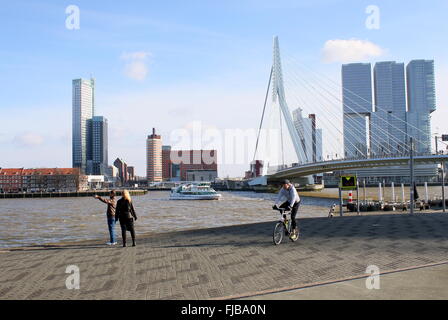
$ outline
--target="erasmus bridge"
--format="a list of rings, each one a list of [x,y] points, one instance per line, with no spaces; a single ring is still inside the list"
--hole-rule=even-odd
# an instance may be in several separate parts
[[[281,120],[286,126],[292,146],[285,151],[298,160],[292,165],[283,165],[264,176],[251,180],[250,185],[265,184],[286,179],[294,181],[311,181],[311,176],[319,173],[343,171],[364,168],[372,168],[396,166],[409,166],[410,170],[411,184],[413,184],[413,164],[441,164],[443,177],[445,163],[448,159],[448,155],[435,150],[431,150],[431,146],[424,153],[415,151],[415,145],[430,145],[431,137],[423,141],[418,138],[429,134],[408,123],[406,125],[411,126],[414,133],[419,131],[420,135],[412,136],[399,124],[406,121],[396,117],[393,122],[389,120],[389,126],[393,126],[387,130],[379,127],[380,135],[370,137],[370,145],[379,144],[383,145],[381,153],[376,154],[364,146],[344,138],[344,133],[341,127],[342,120],[338,125],[337,119],[342,119],[341,105],[345,108],[351,108],[350,112],[362,116],[363,112],[354,109],[353,105],[359,106],[362,98],[351,92],[352,100],[349,104],[328,88],[332,87],[339,92],[350,91],[321,74],[313,76],[314,82],[307,78],[300,78],[300,72],[294,73],[288,78],[290,94],[287,98],[285,88],[288,84],[284,79],[278,37],[274,37],[273,54],[273,61],[260,126],[261,130],[267,109],[267,104],[270,94],[272,98],[272,102],[278,105]],[[329,159],[310,157],[305,142],[305,131],[299,121],[293,119],[288,104],[288,99],[295,99],[295,104],[302,105],[307,104],[304,100],[297,96],[297,84],[307,89],[310,99],[316,101],[314,105],[308,103],[308,110],[312,113],[319,111],[324,123],[324,130],[332,129],[328,143],[342,149],[341,139],[356,155],[341,157],[343,152],[339,152],[340,157]],[[365,127],[352,122],[348,122],[343,124],[354,134],[365,135]],[[255,149],[254,160],[259,146],[260,130]],[[392,132],[400,132],[402,138],[398,139]],[[312,148],[316,148],[316,141],[312,141]],[[441,140],[441,144],[447,144]],[[285,152],[283,146],[281,152]]]

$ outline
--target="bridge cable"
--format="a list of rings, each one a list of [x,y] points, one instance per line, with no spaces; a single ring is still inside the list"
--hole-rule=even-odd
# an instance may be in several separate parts
[[[327,119],[330,124],[343,136],[343,132],[334,124],[334,119],[328,119],[326,115],[329,112],[322,112],[323,119]],[[303,87],[312,95],[314,95],[313,92],[308,86],[311,86],[317,93],[317,90],[305,81],[300,80],[300,82],[306,83],[308,85]],[[348,142],[362,155],[364,155],[364,152],[357,148],[358,147],[349,141]],[[354,124],[350,124],[354,130],[357,130],[360,134],[362,131],[354,126]],[[321,99],[325,99],[325,100],[329,101],[328,98],[327,98],[318,92],[318,93],[321,97]],[[300,84],[293,78],[290,79],[295,82],[298,86]],[[331,110],[336,117],[339,117],[339,115]],[[295,98],[297,97],[293,95],[291,95]],[[331,100],[330,103],[332,103]]]
[[[267,102],[269,94],[270,88],[273,72],[273,66],[271,66],[270,76],[269,79],[266,93],[264,103],[263,112],[262,110],[262,115],[260,123],[257,137],[255,150],[254,154],[253,161],[255,161],[256,155],[258,148],[259,140],[262,127],[265,113]]]
[[[380,127],[378,129],[384,133],[391,140],[395,140],[395,144],[396,142],[398,146],[403,146],[402,150],[396,147],[394,148],[398,151],[399,155],[408,150],[404,146],[405,146],[404,142],[401,141],[389,133],[384,129]],[[361,113],[357,112],[352,108],[346,104],[333,94],[327,90],[324,86],[320,85],[319,86],[335,99],[343,103],[343,105],[352,110],[355,114],[362,115]],[[394,127],[396,129],[400,131],[406,135],[407,137],[407,133],[398,128]],[[379,141],[382,142],[381,140],[373,140],[376,144],[380,144]],[[321,93],[311,85],[309,85],[313,87],[313,89],[321,95],[323,95]],[[354,102],[352,99],[348,98],[349,101],[350,99],[353,103]],[[417,139],[416,140],[420,143],[422,142]],[[393,146],[389,144],[390,147],[394,147]],[[391,151],[389,148],[389,152]]]
[[[289,58],[295,60],[297,64],[299,64],[305,68],[319,75],[323,78],[342,89],[344,92],[348,92],[357,97],[367,102],[373,106],[373,102],[371,102],[362,97],[348,89],[335,82],[335,81],[331,79],[327,76],[317,71],[311,69],[307,66],[298,62],[295,59],[291,57]],[[431,135],[433,134],[428,134],[424,131],[421,129],[402,119],[391,113],[390,115],[397,120],[416,130],[420,132],[425,136]],[[409,133],[403,131],[396,127],[393,129],[397,129],[404,133],[406,137],[410,137]],[[424,143],[419,140],[415,138],[414,139],[419,143],[424,144]],[[445,141],[440,140],[443,144],[448,146],[448,143],[444,142]],[[384,109],[384,106],[380,106],[383,107]]]

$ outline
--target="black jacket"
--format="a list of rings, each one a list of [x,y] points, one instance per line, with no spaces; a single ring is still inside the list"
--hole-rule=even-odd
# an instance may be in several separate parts
[[[123,198],[120,198],[117,203],[115,217],[115,221],[120,220],[120,222],[124,221],[124,222],[129,220],[129,219],[133,218],[137,221],[137,217],[132,203]]]

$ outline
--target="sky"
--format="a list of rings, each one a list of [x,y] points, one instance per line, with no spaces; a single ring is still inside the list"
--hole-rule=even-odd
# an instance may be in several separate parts
[[[254,149],[254,137],[247,143],[235,142],[247,155],[238,160],[230,158],[225,134],[241,130],[253,133],[258,129],[272,61],[272,39],[276,34],[280,40],[286,82],[288,73],[310,76],[299,69],[293,72],[294,60],[340,84],[340,64],[350,62],[396,61],[408,63],[412,59],[435,59],[437,111],[432,114],[432,132],[448,133],[448,44],[445,40],[448,32],[448,2],[444,0],[415,1],[329,0],[301,1],[284,0],[274,1],[255,0],[223,1],[67,1],[41,0],[31,1],[1,1],[0,11],[0,167],[71,167],[71,144],[72,120],[71,89],[72,79],[94,77],[96,81],[96,114],[105,116],[109,122],[109,161],[119,157],[136,167],[137,175],[145,176],[145,139],[154,126],[162,136],[163,143],[179,147],[188,147],[188,140],[178,138],[199,130],[202,141],[193,140],[194,147],[217,148],[220,157],[219,176],[243,176]],[[324,154],[332,152],[333,143],[324,137]],[[75,19],[71,5],[79,9],[79,20]],[[300,99],[305,93],[299,90],[293,93]],[[334,105],[335,118],[342,106]]]

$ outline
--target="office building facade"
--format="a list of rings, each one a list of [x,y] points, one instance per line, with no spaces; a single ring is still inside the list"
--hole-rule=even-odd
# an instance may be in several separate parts
[[[92,168],[90,172],[93,175],[106,175],[108,166],[108,122],[106,118],[102,116],[94,116],[91,121],[88,122],[91,124],[92,140]]]
[[[374,83],[375,109],[372,113],[371,118],[371,150],[370,155],[377,156],[395,154],[401,154],[408,151],[403,147],[406,143],[406,135],[407,131],[406,120],[406,97],[405,74],[404,63],[388,62],[377,62],[374,68]]]
[[[344,146],[345,157],[349,158],[367,156],[370,147],[369,138],[369,129],[370,118],[373,108],[373,102],[371,68],[371,63],[355,63],[342,65],[342,80],[343,118]]]
[[[430,126],[431,113],[436,110],[434,60],[413,60],[406,67],[407,75],[408,107],[408,134],[415,139],[415,149],[416,153],[422,154],[431,152],[431,124]]]
[[[299,135],[306,158],[308,162],[316,162],[323,161],[322,129],[318,128],[317,129],[316,114],[309,114],[308,117],[302,117],[302,108],[298,108],[292,111],[294,125]]]
[[[374,108],[369,111],[369,91],[371,75],[369,64],[351,64],[342,66],[343,97],[344,103],[344,146],[346,157],[357,157],[364,156],[359,151],[356,143],[364,143],[364,133],[366,133],[366,154],[373,157],[397,154],[408,154],[410,136],[415,139],[415,154],[431,153],[431,137],[430,116],[432,112],[436,110],[434,72],[434,62],[430,60],[413,60],[404,69],[404,64],[391,61],[376,63],[373,71],[374,85]],[[377,181],[409,182],[408,166],[399,166],[354,170],[348,172],[357,173],[359,177],[368,178],[370,182]],[[417,181],[434,181],[437,177],[437,165],[430,164],[415,166],[415,173]],[[364,97],[360,100],[356,101],[355,97]],[[355,135],[361,135],[361,139],[357,139]],[[354,114],[352,110],[357,110]],[[358,125],[354,124],[358,120]]]
[[[95,83],[94,79],[87,80],[83,79],[74,79],[72,82],[72,162],[73,168],[80,168],[81,172],[85,173],[87,169],[87,162],[91,157],[92,150],[91,139],[91,126],[89,126],[89,120],[91,120],[94,115],[94,93]]]
[[[163,180],[162,167],[162,141],[161,136],[156,134],[154,127],[152,134],[147,136],[147,179],[148,183],[155,182],[160,182]]]

